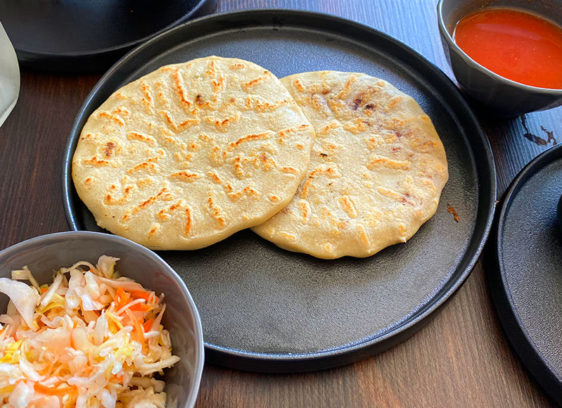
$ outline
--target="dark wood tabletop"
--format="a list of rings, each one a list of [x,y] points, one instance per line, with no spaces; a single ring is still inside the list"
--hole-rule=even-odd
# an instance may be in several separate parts
[[[427,325],[407,340],[385,352],[344,367],[314,373],[283,375],[268,375],[236,371],[209,365],[205,366],[197,407],[429,407],[544,407],[552,404],[521,364],[502,331],[486,285],[485,270],[480,260],[463,286],[435,315]],[[0,130],[0,227],[0,249],[37,235],[68,230],[62,203],[62,162],[63,152],[73,120],[84,99],[101,75],[61,75],[22,70],[19,102]],[[219,0],[217,12],[268,7],[312,10],[336,15],[365,24],[390,35],[410,46],[454,79],[443,52],[437,26],[436,0]],[[496,163],[500,198],[518,172],[534,157],[562,141],[562,107],[508,119],[501,119],[487,112],[475,111],[482,127],[491,142]]]

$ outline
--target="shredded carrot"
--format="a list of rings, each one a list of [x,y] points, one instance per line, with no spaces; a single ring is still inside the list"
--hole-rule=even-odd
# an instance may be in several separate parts
[[[131,291],[130,293],[133,297],[134,298],[141,298],[145,300],[147,302],[149,302],[149,297],[150,299],[151,292],[135,290],[136,291]]]
[[[117,333],[119,330],[119,328],[116,323],[112,320],[108,320],[108,324],[110,332],[113,334]]]
[[[39,383],[34,383],[34,387],[35,391],[48,395],[62,395],[67,394],[72,392],[76,392],[76,386],[69,386],[67,385],[63,387],[47,387]]]
[[[144,350],[145,347],[144,334],[143,330],[142,325],[135,317],[133,313],[128,309],[126,309],[126,312],[133,326],[133,330],[131,334],[131,335],[133,339],[141,344]]]
[[[116,309],[118,310],[120,309],[128,303],[129,303],[130,299],[130,294],[120,287],[116,290],[116,291],[114,299]]]
[[[138,303],[133,305],[130,308],[130,310],[135,311],[146,312],[150,310],[151,309],[151,305],[148,304]]]
[[[145,333],[150,331],[154,322],[154,319],[152,318],[148,318],[150,319],[146,320],[143,326],[144,331]]]

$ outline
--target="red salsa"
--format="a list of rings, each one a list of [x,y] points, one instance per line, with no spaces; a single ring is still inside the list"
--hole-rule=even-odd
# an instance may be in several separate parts
[[[537,87],[558,89],[562,88],[562,28],[549,21],[532,14],[513,9],[503,8],[489,8],[471,14],[461,19],[456,26],[454,38],[458,46],[475,61],[501,76],[520,83]]]

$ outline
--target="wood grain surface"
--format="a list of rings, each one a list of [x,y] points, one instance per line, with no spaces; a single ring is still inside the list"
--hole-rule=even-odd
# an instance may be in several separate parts
[[[307,374],[267,375],[242,372],[205,365],[197,407],[518,407],[547,407],[553,405],[523,367],[510,347],[499,325],[485,282],[485,271],[480,260],[466,282],[425,327],[408,340],[383,353],[345,367]],[[20,97],[15,109],[0,129],[0,204],[0,249],[37,235],[68,230],[62,204],[62,157],[73,119],[84,99],[100,75],[61,75],[23,71]],[[454,80],[443,53],[436,23],[436,0],[220,0],[217,11],[271,7],[313,10],[338,15],[370,26],[394,37],[410,46],[439,67]],[[562,140],[562,108],[506,119],[500,119],[475,107],[475,111],[492,145],[496,162],[500,197],[516,174],[534,157]]]

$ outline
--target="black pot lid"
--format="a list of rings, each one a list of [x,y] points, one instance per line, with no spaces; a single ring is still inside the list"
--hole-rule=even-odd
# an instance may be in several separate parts
[[[562,192],[562,146],[557,146],[543,153],[526,166],[516,178],[507,192],[488,249],[489,260],[488,283],[501,323],[510,342],[526,367],[551,398],[562,405],[562,224],[557,218],[557,208]]]

